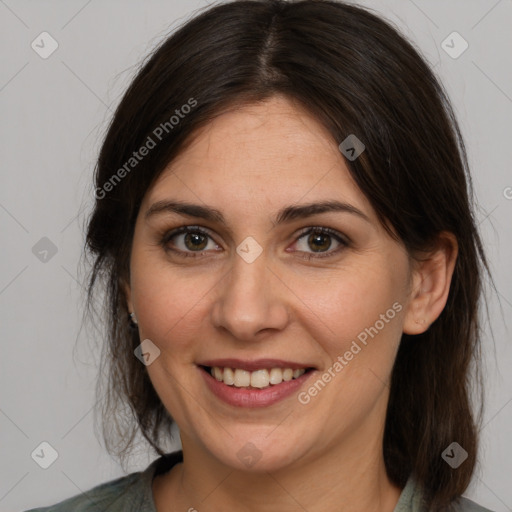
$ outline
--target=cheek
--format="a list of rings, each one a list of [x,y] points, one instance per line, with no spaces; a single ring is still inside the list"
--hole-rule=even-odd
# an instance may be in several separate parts
[[[332,272],[316,270],[313,275],[306,272],[302,275],[280,269],[284,279],[295,293],[290,293],[289,299],[294,316],[303,329],[308,329],[332,360],[349,350],[353,340],[366,338],[372,340],[377,329],[380,338],[399,339],[401,315],[392,306],[404,298],[400,293],[405,276],[403,255],[395,253],[376,252],[360,259],[360,264],[351,264]],[[191,267],[181,269],[167,261],[163,249],[137,250],[132,256],[132,280],[133,300],[139,321],[141,336],[174,353],[191,349],[191,341],[201,339],[200,333],[211,333],[211,324],[212,295],[224,276],[218,270],[207,271]]]
[[[315,308],[325,327],[336,334],[343,332],[343,336],[353,338],[366,328],[375,324],[381,314],[385,315],[395,302],[399,302],[403,299],[398,290],[396,281],[389,273],[377,272],[369,268],[359,272],[351,271],[350,274],[340,275],[326,283],[326,292],[321,292],[316,289],[310,289],[311,297],[308,302],[315,304]],[[395,318],[396,308],[387,315]]]
[[[192,339],[196,338],[195,334],[205,319],[205,308],[208,301],[208,296],[219,277],[202,272],[199,276],[192,268],[185,271],[174,268],[160,256],[156,257],[154,252],[148,254],[143,252],[132,257],[132,298],[139,322],[141,337],[148,338],[161,347],[165,345],[166,350],[173,351],[182,349]]]
[[[311,323],[309,328],[316,334],[315,339],[322,347],[326,357],[325,367],[319,379],[326,377],[329,382],[325,386],[312,383],[302,396],[303,401],[310,399],[311,406],[315,407],[319,418],[327,424],[332,424],[333,431],[339,430],[339,421],[357,424],[363,420],[386,389],[386,383],[391,373],[401,337],[402,316],[404,311],[403,300],[400,290],[402,285],[400,272],[388,269],[382,262],[356,270],[352,267],[345,275],[341,273],[328,281],[329,293],[322,293],[311,286],[308,304],[317,302],[316,312],[321,322]],[[322,399],[316,400],[316,395],[322,395]]]

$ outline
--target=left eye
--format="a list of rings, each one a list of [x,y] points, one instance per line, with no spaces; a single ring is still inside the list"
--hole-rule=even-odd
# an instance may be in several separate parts
[[[304,257],[305,259],[325,257],[327,257],[339,252],[344,247],[349,244],[335,231],[328,228],[317,227],[315,228],[309,228],[299,236],[296,244],[300,246],[300,241],[305,238],[305,249],[309,248],[313,248],[313,253],[308,253],[307,250],[300,250],[300,252],[304,252],[309,255]],[[338,245],[337,249],[327,252],[331,248],[333,238]],[[315,255],[315,253],[325,253],[325,255],[319,256]]]
[[[165,234],[161,242],[164,248],[175,253],[180,256],[187,257],[196,257],[210,249],[217,250],[222,249],[214,241],[210,234],[199,227],[186,226]],[[297,239],[294,245],[303,246],[297,251],[307,254],[304,259],[327,257],[339,252],[344,247],[348,246],[348,242],[344,240],[339,233],[329,228],[319,227],[305,229]],[[333,239],[338,246],[335,250],[327,251],[332,247]],[[208,247],[211,240],[213,247]],[[307,248],[312,249],[312,252],[308,252]],[[174,242],[175,238],[179,243]],[[169,246],[170,242],[174,247]],[[304,239],[305,243],[300,241]],[[325,255],[319,256],[320,253]]]

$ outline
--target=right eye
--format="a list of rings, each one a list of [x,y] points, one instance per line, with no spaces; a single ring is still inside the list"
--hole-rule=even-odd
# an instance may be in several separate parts
[[[212,240],[213,249],[219,250],[219,246],[213,240],[209,233],[197,226],[185,226],[171,231],[164,234],[162,238],[161,243],[165,250],[171,251],[182,257],[196,257],[200,255],[208,249],[208,244],[209,240]],[[174,240],[178,240],[176,242],[169,243]]]

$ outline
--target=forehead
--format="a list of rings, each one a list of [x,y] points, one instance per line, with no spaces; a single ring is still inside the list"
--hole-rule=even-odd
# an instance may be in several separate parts
[[[263,206],[300,202],[303,198],[309,202],[318,199],[335,199],[349,201],[355,206],[370,213],[370,205],[351,177],[343,157],[336,142],[326,128],[307,112],[286,98],[278,96],[257,104],[241,106],[220,115],[195,133],[193,142],[176,158],[167,167],[146,195],[145,204],[168,198],[169,194],[195,200],[199,199],[210,204],[221,203],[227,208],[235,202],[245,203],[258,201]]]

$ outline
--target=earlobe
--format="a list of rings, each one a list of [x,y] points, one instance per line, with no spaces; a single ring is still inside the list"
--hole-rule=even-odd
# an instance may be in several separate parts
[[[413,271],[413,282],[410,295],[408,308],[404,318],[403,330],[404,334],[420,334],[428,330],[430,326],[439,316],[443,310],[447,301],[458,252],[458,244],[455,236],[449,232],[441,232],[435,249],[427,253],[417,262]]]

